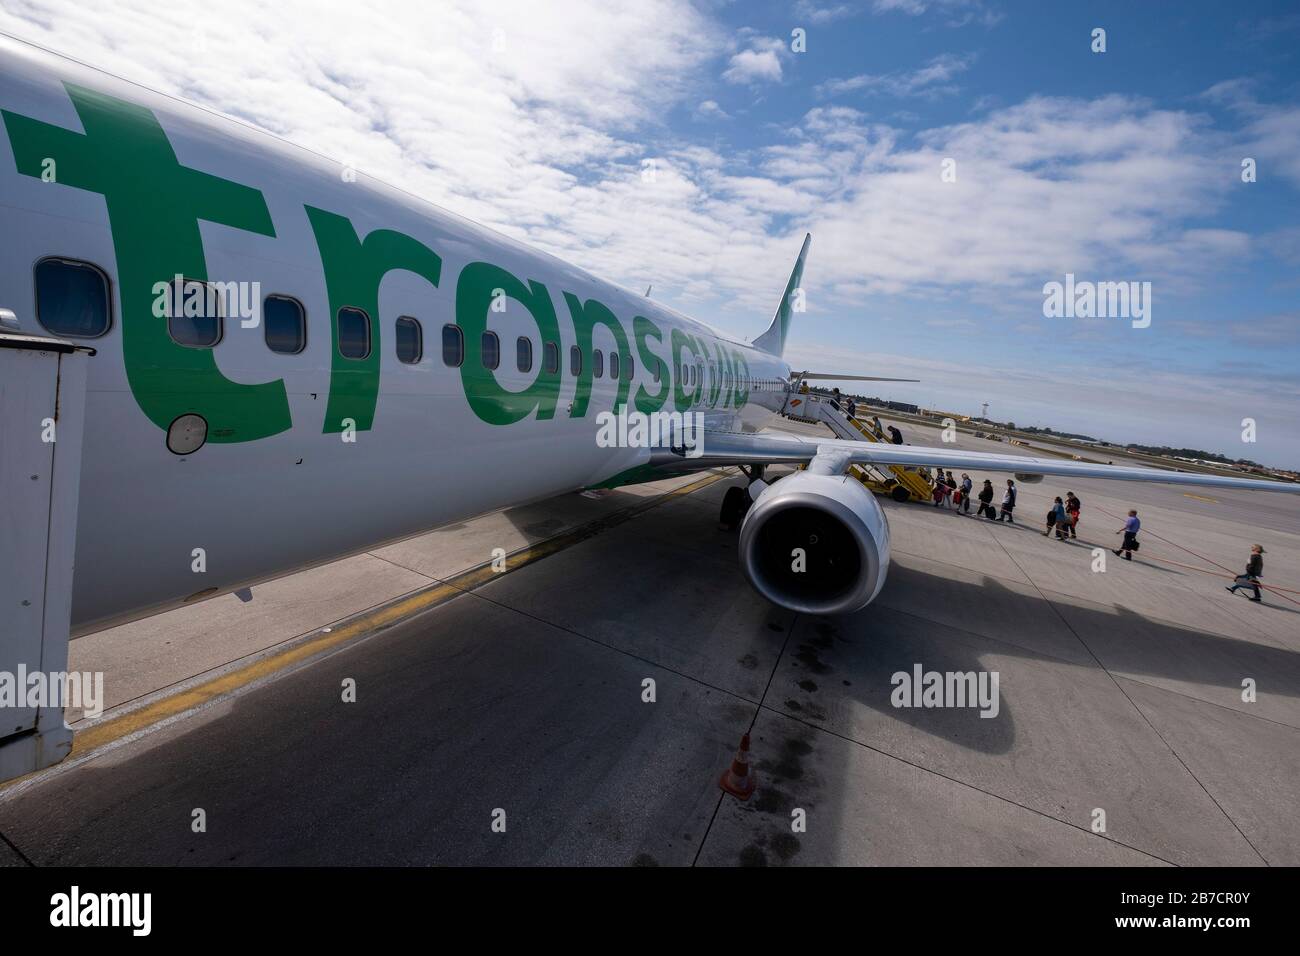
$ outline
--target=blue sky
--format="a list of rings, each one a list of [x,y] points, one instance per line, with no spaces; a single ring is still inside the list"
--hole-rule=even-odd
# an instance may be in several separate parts
[[[448,0],[419,4],[365,0],[331,5],[285,0],[269,20],[254,0],[121,0],[99,11],[70,0],[0,0],[0,29],[261,126],[639,291],[653,282],[655,298],[744,338],[767,324],[805,231],[815,236],[804,283],[808,312],[796,316],[788,356],[796,367],[923,378],[921,386],[887,386],[887,396],[970,414],[988,400],[992,417],[1133,441],[1190,446],[1300,468],[1300,37],[1300,9],[1293,3],[1070,3],[979,0],[746,3]],[[1081,280],[1151,282],[1152,324],[1137,330],[1125,319],[1045,319],[1042,286],[1070,272]],[[1257,444],[1241,442],[1242,418],[1257,420]],[[1241,182],[1242,158],[1256,159],[1257,182]],[[1090,51],[1095,27],[1106,29],[1106,53]],[[806,30],[806,52],[791,50],[793,29]],[[956,182],[940,181],[943,160],[955,161]]]
[[[1250,17],[1225,4],[917,4],[886,12],[805,5],[792,15],[786,3],[723,8],[721,15],[735,28],[777,37],[791,23],[809,23],[809,54],[784,57],[781,82],[717,85],[716,103],[734,120],[715,123],[718,149],[757,150],[772,141],[767,124],[791,125],[814,104],[853,108],[894,129],[904,148],[923,144],[929,131],[979,120],[1035,97],[1067,98],[1085,104],[1116,96],[1138,104],[1134,116],[1163,110],[1189,117],[1188,151],[1221,160],[1190,203],[1171,202],[1165,226],[1173,237],[1181,230],[1223,230],[1240,240],[1191,258],[1188,269],[1135,269],[1121,248],[1081,259],[1073,269],[1080,278],[1153,280],[1153,324],[1136,330],[1121,320],[1046,320],[1034,309],[1042,290],[1036,275],[1011,284],[1012,303],[999,307],[963,299],[962,288],[978,293],[980,283],[953,283],[935,293],[866,296],[861,307],[836,305],[805,317],[818,345],[837,341],[867,354],[885,341],[890,354],[1037,372],[1020,388],[977,375],[981,388],[968,388],[962,374],[927,379],[921,387],[880,387],[892,397],[969,412],[987,399],[997,417],[1077,429],[1119,440],[1180,442],[1297,467],[1300,457],[1294,424],[1300,356],[1300,251],[1297,246],[1300,179],[1293,150],[1297,145],[1300,9],[1293,4],[1252,4]],[[1202,378],[1221,383],[1247,377],[1275,389],[1279,402],[1232,401],[1212,428],[1179,410],[1180,398],[1193,405]],[[1149,374],[1178,373],[1147,412],[1112,400],[1089,401],[1088,387],[1142,392]],[[1256,126],[1275,112],[1271,159],[1255,155],[1261,171],[1256,183],[1240,182],[1240,157],[1255,154]],[[1033,388],[1055,367],[1072,387],[1068,403]],[[1257,447],[1242,446],[1239,420],[1248,416],[1268,421]],[[817,295],[817,256],[828,252],[815,233],[808,295]],[[1107,33],[1105,54],[1090,50],[1091,30],[1100,25]],[[1064,150],[1052,158],[1066,179],[1074,156]]]

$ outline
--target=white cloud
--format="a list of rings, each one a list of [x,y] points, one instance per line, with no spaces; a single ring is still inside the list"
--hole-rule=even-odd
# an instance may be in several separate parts
[[[846,4],[820,5],[810,0],[800,0],[794,6],[794,16],[796,20],[810,22],[817,25],[822,25],[854,16],[860,12],[859,8]]]
[[[1242,120],[1242,128],[1226,147],[1224,154],[1225,169],[1239,179],[1241,170],[1241,161],[1248,157],[1256,161],[1257,181],[1264,181],[1276,174],[1300,186],[1300,109],[1292,105],[1275,105],[1262,102],[1257,95],[1258,86],[1253,79],[1239,77],[1219,82],[1202,93],[1200,98],[1224,108]]]
[[[911,16],[919,16],[933,11],[946,17],[946,25],[954,27],[963,26],[972,22],[977,22],[990,27],[1002,19],[1003,14],[982,0],[873,0],[872,9],[875,14],[901,13]]]
[[[704,121],[722,120],[730,119],[730,115],[724,110],[720,106],[716,101],[710,99],[702,102],[697,106],[694,114],[695,118]]]
[[[750,48],[737,53],[730,58],[728,67],[722,75],[724,80],[733,84],[750,84],[762,82],[779,82],[782,77],[782,65],[780,55],[784,48],[783,41],[773,38],[756,38],[751,41]]]
[[[896,293],[963,286],[978,290],[1033,289],[1052,276],[1100,272],[1105,279],[1160,279],[1174,285],[1246,251],[1246,241],[1239,233],[1189,228],[1184,221],[1202,216],[1224,201],[1196,117],[1154,110],[1140,101],[1110,97],[1095,101],[1037,98],[969,123],[925,132],[912,149],[894,145],[878,131],[856,124],[859,136],[885,144],[845,174],[836,202],[818,206],[814,232],[819,258],[814,275],[837,285],[846,297],[881,291]],[[957,182],[943,182],[940,175],[943,159],[955,160]]]
[[[910,71],[899,71],[883,74],[859,74],[849,78],[829,80],[817,87],[818,93],[833,95],[861,91],[886,94],[899,97],[916,96],[932,98],[957,92],[958,88],[951,80],[968,69],[976,57],[972,54],[963,55],[943,54],[933,58],[920,68]]]
[[[876,13],[901,12],[910,15],[918,15],[924,12],[927,7],[927,0],[874,0],[873,9]]]
[[[1261,178],[1270,177],[1275,173],[1300,186],[1300,108],[1259,106],[1253,112],[1243,131],[1244,140],[1242,154],[1257,159],[1257,176]],[[1234,173],[1240,172],[1238,167]]]
[[[683,2],[658,0],[619,10],[594,0],[544,8],[532,2],[444,3],[429,6],[386,3],[322,5],[306,0],[284,0],[271,18],[255,0],[224,0],[219,17],[198,0],[183,0],[163,6],[142,0],[124,0],[100,11],[68,0],[31,1],[0,8],[0,29],[36,40],[107,70],[253,123],[325,155],[351,161],[360,169],[484,223],[521,237],[527,224],[563,218],[578,174],[599,175],[616,161],[636,162],[646,149],[629,134],[659,122],[659,117],[692,90],[696,71],[727,42],[714,23]]]

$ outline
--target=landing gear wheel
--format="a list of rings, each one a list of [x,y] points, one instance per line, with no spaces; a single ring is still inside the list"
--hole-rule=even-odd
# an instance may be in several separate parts
[[[747,490],[739,486],[732,486],[727,490],[721,503],[719,521],[720,526],[727,530],[734,530],[740,523],[752,503]]]
[[[904,503],[908,501],[910,497],[908,490],[903,485],[895,485],[890,492],[890,496],[895,502]]]

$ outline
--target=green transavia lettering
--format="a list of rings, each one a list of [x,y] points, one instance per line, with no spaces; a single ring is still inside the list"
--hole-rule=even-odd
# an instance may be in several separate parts
[[[47,158],[58,164],[58,184],[101,194],[105,198],[116,257],[124,365],[132,395],[146,417],[164,431],[180,414],[201,414],[208,422],[210,442],[253,442],[293,427],[284,380],[253,384],[236,383],[219,372],[211,348],[189,348],[174,342],[153,313],[153,287],[178,275],[203,282],[209,278],[198,221],[202,220],[272,238],[277,235],[261,191],[180,164],[155,114],[146,108],[69,83],[64,85],[84,129],[84,134],[7,111],[1,112],[19,173],[40,179]],[[455,314],[466,348],[459,372],[467,403],[480,420],[493,425],[554,418],[561,388],[564,350],[551,290],[537,280],[521,278],[489,262],[471,262],[461,269],[455,285]],[[379,287],[386,274],[402,269],[440,287],[443,259],[418,240],[394,230],[378,229],[361,238],[349,218],[308,205],[303,207],[319,253],[331,312],[332,364],[323,432],[342,432],[348,419],[361,431],[372,429],[381,387]],[[745,355],[719,341],[670,329],[668,362],[659,353],[665,345],[663,330],[644,315],[633,316],[631,338],[619,317],[601,301],[561,290],[581,356],[569,418],[582,418],[589,412],[593,382],[592,342],[595,329],[602,326],[614,337],[620,362],[614,409],[628,405],[633,347],[643,374],[631,401],[644,415],[658,412],[670,401],[678,413],[700,406],[742,409],[748,399]],[[560,349],[560,365],[538,360],[536,376],[525,390],[506,389],[480,358],[489,315],[501,295],[531,316],[543,341]],[[344,308],[358,309],[371,318],[371,346],[365,358],[344,358],[338,346],[338,314]],[[693,365],[714,374],[682,373]]]

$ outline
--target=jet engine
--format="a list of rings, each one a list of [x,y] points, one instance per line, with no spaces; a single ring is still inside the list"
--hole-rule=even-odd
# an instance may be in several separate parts
[[[739,544],[741,568],[754,589],[775,604],[800,612],[828,615],[853,612],[873,601],[885,581],[890,557],[888,520],[873,496],[856,478],[801,470],[761,488],[740,529]]]

